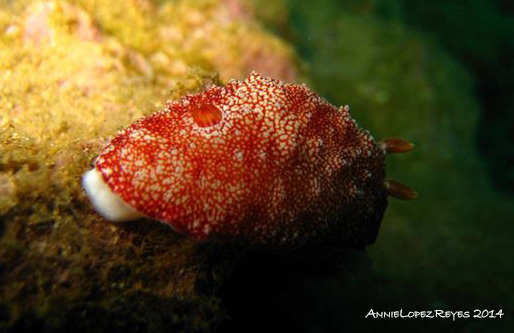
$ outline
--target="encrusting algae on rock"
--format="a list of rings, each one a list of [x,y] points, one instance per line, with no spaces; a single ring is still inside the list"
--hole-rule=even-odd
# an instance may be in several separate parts
[[[204,85],[232,76],[239,77],[248,74],[247,68],[255,68],[271,76],[294,81],[297,74],[295,54],[290,46],[260,28],[251,17],[244,20],[235,17],[223,1],[176,1],[159,4],[153,1],[131,0],[116,2],[91,0],[51,1],[20,0],[13,2],[0,2],[0,238],[0,331],[65,331],[79,326],[86,331],[129,331],[134,329],[177,332],[208,331],[227,316],[218,294],[220,286],[236,262],[240,252],[228,251],[200,251],[211,244],[201,245],[157,223],[134,223],[119,227],[106,223],[97,215],[92,213],[89,201],[80,184],[81,175],[115,131],[145,115],[161,101],[204,89]],[[266,53],[245,53],[241,46],[252,42]],[[232,44],[214,43],[205,32],[214,31],[221,40],[232,38]]]
[[[350,115],[348,107],[336,108],[303,85],[290,84],[262,77],[254,71],[245,81],[231,81],[224,87],[215,86],[200,94],[188,95],[177,101],[170,101],[163,110],[140,120],[119,133],[105,148],[95,162],[95,168],[84,175],[83,184],[98,212],[111,221],[131,220],[144,216],[164,222],[198,240],[213,239],[238,241],[244,244],[269,249],[296,249],[305,245],[322,244],[343,247],[349,245],[362,248],[374,242],[387,204],[387,193],[403,199],[414,199],[417,193],[407,187],[385,179],[385,154],[412,150],[412,144],[403,140],[391,139],[376,143],[368,132],[360,129]]]

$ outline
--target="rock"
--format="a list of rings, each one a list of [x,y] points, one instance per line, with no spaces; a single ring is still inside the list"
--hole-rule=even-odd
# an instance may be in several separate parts
[[[234,18],[224,1],[197,2],[177,1],[159,5],[143,0],[109,2],[86,1],[45,1],[14,9],[0,4],[0,110],[0,233],[0,330],[5,331],[63,331],[78,327],[85,331],[129,330],[156,331],[209,331],[227,316],[217,291],[240,255],[240,249],[213,244],[198,244],[156,222],[135,223],[119,226],[107,222],[94,212],[80,185],[81,174],[88,169],[99,150],[115,132],[143,115],[156,111],[165,101],[202,88],[206,84],[245,75],[264,57],[276,60],[267,65],[268,75],[294,81],[296,73],[294,52],[285,44],[258,27],[250,17]],[[218,43],[207,33],[212,33],[226,42]],[[173,28],[175,35],[166,32]],[[267,51],[256,52],[259,47]]]

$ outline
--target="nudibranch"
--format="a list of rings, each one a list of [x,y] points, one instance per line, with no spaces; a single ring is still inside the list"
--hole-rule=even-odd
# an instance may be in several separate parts
[[[289,84],[263,77],[254,72],[243,81],[232,80],[226,86],[213,86],[202,93],[184,96],[179,101],[168,101],[164,109],[141,119],[118,133],[103,150],[94,163],[94,168],[83,175],[83,185],[96,210],[109,221],[125,221],[145,217],[166,223],[179,232],[187,234],[198,240],[214,239],[241,242],[253,247],[296,249],[308,244],[327,244],[362,248],[375,241],[389,195],[410,200],[417,195],[412,189],[385,178],[385,153],[409,151],[413,145],[397,138],[376,142],[368,132],[358,127],[347,106],[336,108],[304,85]]]

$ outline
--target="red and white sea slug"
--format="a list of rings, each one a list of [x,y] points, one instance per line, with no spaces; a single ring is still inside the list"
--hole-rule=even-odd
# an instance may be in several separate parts
[[[141,119],[120,132],[104,149],[96,160],[94,169],[84,173],[83,184],[97,211],[110,221],[123,221],[144,217],[159,220],[198,240],[214,239],[238,241],[254,247],[293,249],[308,244],[325,244],[362,247],[374,242],[386,207],[388,193],[406,199],[415,197],[415,192],[397,183],[385,180],[385,153],[409,151],[413,146],[405,141],[393,139],[375,142],[369,133],[359,128],[350,116],[348,107],[336,108],[303,85],[289,84],[263,77],[254,72],[243,81],[230,81],[225,87],[215,86],[199,94],[184,96],[180,101],[168,101],[164,109]]]

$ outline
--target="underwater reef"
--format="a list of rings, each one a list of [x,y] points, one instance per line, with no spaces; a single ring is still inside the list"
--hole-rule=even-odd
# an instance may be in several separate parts
[[[88,0],[48,1],[19,0],[0,4],[0,331],[154,331],[195,332],[212,331],[233,317],[237,327],[249,332],[268,327],[267,317],[285,320],[281,327],[301,332],[341,330],[396,331],[398,322],[363,321],[370,308],[378,310],[443,310],[504,309],[506,319],[493,321],[412,321],[399,323],[414,331],[450,330],[489,331],[512,328],[514,278],[512,264],[514,221],[513,198],[497,193],[477,152],[476,137],[480,131],[480,106],[473,91],[474,77],[437,42],[399,21],[390,21],[373,13],[379,1],[349,2],[348,6],[335,6],[333,1],[308,2],[247,0],[108,1]],[[114,226],[95,213],[79,181],[100,151],[119,129],[161,108],[167,99],[177,99],[184,94],[202,91],[209,85],[247,76],[253,69],[264,75],[290,82],[309,82],[313,89],[337,105],[350,104],[353,116],[378,139],[394,136],[414,141],[416,148],[412,153],[387,159],[387,174],[414,187],[421,197],[412,203],[391,200],[376,243],[363,253],[345,255],[347,263],[334,273],[318,276],[286,273],[266,260],[242,259],[243,251],[236,246],[198,243],[157,222],[147,220]],[[231,299],[223,299],[222,294],[234,282]],[[242,260],[246,275],[235,265]]]

